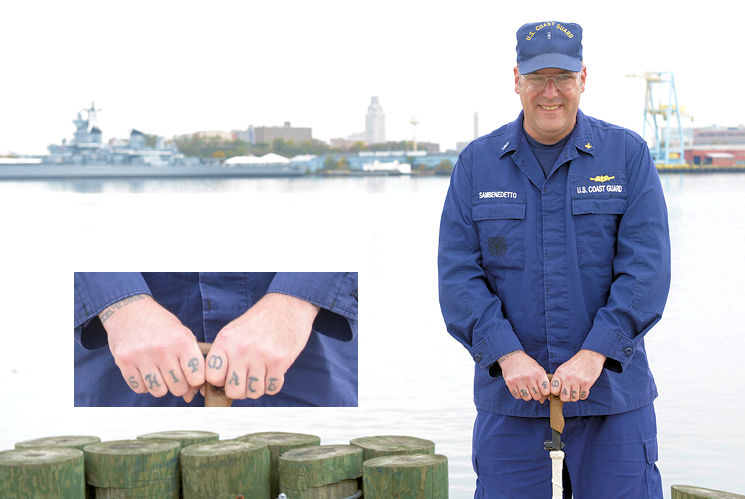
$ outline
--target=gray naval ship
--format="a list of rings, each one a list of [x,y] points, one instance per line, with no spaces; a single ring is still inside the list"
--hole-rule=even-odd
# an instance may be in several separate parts
[[[271,153],[261,157],[244,157],[232,158],[222,163],[207,164],[197,158],[185,157],[172,145],[166,145],[159,136],[153,148],[145,145],[146,137],[142,132],[132,129],[128,140],[106,144],[102,142],[102,132],[94,123],[97,111],[93,103],[90,108],[83,110],[88,116],[84,119],[80,112],[72,123],[77,127],[72,140],[48,146],[49,154],[41,158],[0,158],[0,180],[53,179],[177,178],[234,177],[279,177],[304,175],[305,165],[293,163],[288,159]]]

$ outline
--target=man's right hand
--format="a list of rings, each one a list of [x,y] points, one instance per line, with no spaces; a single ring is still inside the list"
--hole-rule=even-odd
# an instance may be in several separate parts
[[[534,359],[521,350],[516,350],[501,357],[498,361],[502,371],[502,375],[507,386],[514,398],[526,401],[535,400],[542,404],[550,393],[549,381],[545,371]]]
[[[150,393],[156,397],[161,397],[169,392],[176,396],[182,396],[189,403],[204,382],[204,359],[198,347],[196,339],[192,332],[182,324],[176,316],[161,306],[148,295],[141,294],[126,298],[104,309],[99,315],[101,321],[108,334],[108,343],[116,364],[120,369],[125,380],[135,393]]]

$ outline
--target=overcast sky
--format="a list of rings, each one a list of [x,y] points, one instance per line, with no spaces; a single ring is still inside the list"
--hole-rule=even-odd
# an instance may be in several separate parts
[[[584,56],[588,71],[587,87],[581,102],[583,112],[642,132],[644,81],[624,76],[639,71],[674,71],[680,105],[695,118],[694,126],[745,124],[745,106],[739,96],[744,83],[743,40],[739,2],[716,0],[689,2],[648,1],[576,2],[560,7],[561,2],[438,1],[210,1],[27,1],[3,2],[0,12],[0,152],[44,153],[47,145],[73,136],[75,114],[94,101],[102,110],[97,120],[105,139],[127,136],[131,128],[164,136],[204,130],[246,129],[249,124],[311,126],[315,137],[324,140],[363,131],[365,114],[371,95],[379,96],[386,118],[388,140],[411,139],[410,118],[418,117],[417,139],[439,142],[445,149],[473,136],[473,112],[479,112],[481,135],[515,118],[521,107],[512,82],[517,27],[526,22],[555,20],[580,23],[584,29]]]

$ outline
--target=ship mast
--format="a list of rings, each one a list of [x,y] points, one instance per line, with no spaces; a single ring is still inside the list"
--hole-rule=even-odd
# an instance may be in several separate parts
[[[95,122],[97,117],[97,113],[103,110],[99,108],[95,108],[94,102],[91,102],[91,106],[87,109],[83,109],[83,112],[86,112],[88,117],[88,124],[91,128],[95,127]]]

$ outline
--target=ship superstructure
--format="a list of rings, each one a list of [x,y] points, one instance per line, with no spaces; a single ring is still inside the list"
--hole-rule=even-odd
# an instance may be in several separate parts
[[[61,145],[54,144],[48,146],[49,154],[44,160],[44,164],[63,165],[126,165],[171,166],[198,165],[202,162],[197,158],[187,158],[172,145],[165,145],[161,137],[156,137],[154,147],[147,146],[145,134],[135,129],[131,130],[128,141],[113,141],[107,144],[102,142],[102,131],[94,124],[98,110],[92,102],[90,107],[78,113],[76,119],[72,121],[76,128],[72,141],[68,142],[64,139]],[[82,113],[87,115],[83,118]]]

